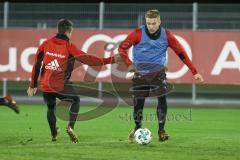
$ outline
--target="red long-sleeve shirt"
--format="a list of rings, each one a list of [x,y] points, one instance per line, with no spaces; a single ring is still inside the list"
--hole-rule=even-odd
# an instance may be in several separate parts
[[[74,61],[75,59],[85,64],[93,66],[99,66],[107,64],[113,63],[114,61],[113,57],[105,58],[100,58],[86,54],[86,53],[78,49],[74,44],[70,43],[68,38],[64,35],[59,35],[60,34],[46,41],[39,47],[35,57],[35,61],[33,66],[31,78],[30,87],[34,88],[37,87],[37,81],[41,70],[40,85],[40,89],[44,92],[58,92],[64,90],[64,83],[70,79],[71,73],[73,69]]]
[[[168,41],[169,47],[173,49],[174,51],[180,58],[188,67],[192,73],[193,75],[197,74],[197,71],[193,64],[189,58],[186,52],[182,46],[170,31],[166,30],[167,39]],[[131,48],[132,45],[135,45],[140,42],[142,34],[142,32],[140,28],[137,28],[129,34],[125,40],[120,44],[118,50],[120,55],[125,59],[125,63],[128,65],[132,64],[132,61],[129,59],[128,54],[128,49]]]

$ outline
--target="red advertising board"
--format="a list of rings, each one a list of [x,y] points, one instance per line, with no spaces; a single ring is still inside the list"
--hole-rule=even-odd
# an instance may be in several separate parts
[[[203,32],[181,31],[174,31],[173,33],[184,47],[191,58],[199,73],[201,73],[205,79],[205,83],[212,84],[240,84],[240,54],[239,50],[240,44],[240,32]],[[0,79],[6,78],[13,80],[28,80],[30,77],[34,56],[39,45],[46,39],[50,38],[56,34],[55,29],[40,30],[30,29],[7,29],[9,30],[0,29],[0,33],[1,37],[0,42]],[[75,29],[72,38],[72,42],[78,46],[78,48],[90,54],[100,57],[107,57],[117,53],[117,44],[122,41],[131,30],[81,30]],[[188,69],[169,47],[168,52],[168,69],[167,74],[169,81],[176,83],[194,83],[193,77],[191,73]],[[89,75],[93,77],[97,75],[97,81],[111,81],[111,75],[121,76],[120,71],[112,70],[112,66],[108,65],[99,72],[92,69],[88,69],[86,74],[86,67],[81,67],[74,71],[71,78],[76,81],[82,80],[84,76]],[[115,49],[111,52],[108,48]],[[129,54],[131,58],[131,48]]]

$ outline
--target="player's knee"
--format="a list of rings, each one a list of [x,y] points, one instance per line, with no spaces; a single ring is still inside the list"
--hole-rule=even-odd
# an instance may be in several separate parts
[[[79,112],[80,104],[80,98],[77,96],[75,96],[74,98],[73,96],[73,100],[72,98],[73,102],[71,106],[70,111],[73,113],[78,113]]]
[[[47,103],[48,110],[54,110],[55,106],[55,103]]]
[[[73,99],[73,103],[78,104],[80,103],[80,98],[78,96],[74,96]]]

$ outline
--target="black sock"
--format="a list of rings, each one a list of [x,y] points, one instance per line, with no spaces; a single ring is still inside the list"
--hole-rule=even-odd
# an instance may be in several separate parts
[[[167,111],[167,107],[166,96],[161,96],[163,97],[158,97],[157,113],[159,128],[158,132],[160,132],[164,131],[164,128],[166,119]]]
[[[56,125],[56,118],[55,113],[56,99],[56,95],[55,93],[51,93],[43,92],[43,95],[44,101],[47,105],[48,108],[47,113],[47,117],[48,123],[51,131],[52,137],[54,134],[55,136],[57,132]]]
[[[51,132],[52,135],[55,135],[57,131],[56,130],[56,118],[55,114],[54,107],[52,108],[48,108],[47,115],[47,117],[49,125]]]
[[[70,109],[69,118],[69,122],[68,126],[70,126],[73,130],[74,128],[75,122],[76,122],[80,106],[80,100],[78,96],[74,96],[76,97],[73,97],[73,102]]]
[[[141,128],[142,124],[143,113],[143,109],[145,100],[144,98],[135,98],[133,99],[134,103],[133,101],[134,105],[134,111],[133,116],[135,124],[135,130],[138,130],[136,129]]]

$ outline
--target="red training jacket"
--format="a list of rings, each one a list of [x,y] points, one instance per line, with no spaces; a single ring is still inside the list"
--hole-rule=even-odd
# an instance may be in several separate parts
[[[74,63],[74,61],[70,61],[70,59],[75,59],[85,64],[93,66],[98,66],[107,64],[114,63],[113,57],[105,58],[100,58],[93,56],[87,54],[77,48],[74,44],[70,43],[68,38],[66,35],[58,34],[52,38],[47,40],[41,45],[39,47],[35,57],[35,61],[33,66],[31,78],[30,87],[35,88],[37,87],[37,82],[40,72],[41,68],[40,83],[40,89],[44,92],[58,92],[64,90],[64,83],[70,78]]]

